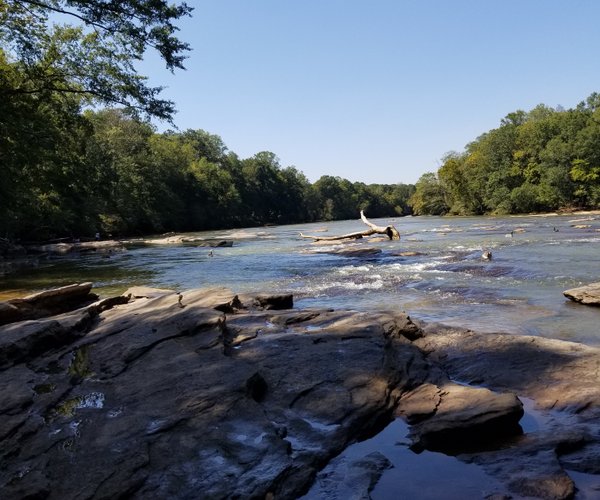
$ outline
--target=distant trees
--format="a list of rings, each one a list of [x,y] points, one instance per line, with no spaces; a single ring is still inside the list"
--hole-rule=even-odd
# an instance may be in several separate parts
[[[320,208],[317,212],[316,218],[324,220],[338,220],[355,218],[357,213],[363,210],[372,218],[390,216],[408,215],[412,213],[409,203],[409,199],[414,190],[414,186],[405,184],[384,185],[378,184],[368,185],[359,182],[353,183],[345,179],[325,175],[318,179],[312,186],[314,193],[313,198]]]
[[[148,123],[119,108],[80,113],[77,98],[65,95],[54,95],[42,106],[28,107],[27,99],[0,103],[2,109],[13,114],[11,125],[0,136],[0,153],[5,175],[0,187],[0,236],[25,239],[42,239],[67,236],[77,237],[90,236],[97,232],[115,235],[206,229],[356,218],[361,209],[366,209],[371,217],[409,213],[408,200],[413,187],[405,185],[368,185],[326,176],[313,184],[293,166],[282,167],[275,153],[264,151],[244,160],[229,151],[220,137],[201,130],[159,133]]]
[[[465,215],[490,213],[499,214],[557,210],[563,208],[600,208],[600,94],[594,93],[574,109],[550,108],[542,104],[528,112],[518,111],[507,114],[498,128],[488,131],[466,146],[464,153],[452,153],[443,158],[443,163],[436,174],[426,174],[417,182],[415,195],[411,199],[412,208],[416,214],[435,214],[444,213]]]
[[[445,193],[438,177],[435,173],[426,173],[420,177],[415,187],[415,191],[409,200],[409,204],[411,205],[415,215],[445,215],[448,211],[448,207],[445,198]]]

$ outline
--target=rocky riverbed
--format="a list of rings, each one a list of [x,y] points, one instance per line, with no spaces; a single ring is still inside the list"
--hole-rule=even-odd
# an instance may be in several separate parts
[[[406,314],[395,312],[362,312],[294,308],[292,295],[238,294],[223,288],[175,291],[135,288],[120,296],[99,301],[87,283],[0,304],[0,417],[0,498],[295,498],[307,492],[320,471],[351,443],[373,436],[397,417],[410,423],[409,442],[413,451],[437,450],[482,467],[495,480],[484,496],[496,498],[572,498],[577,492],[569,471],[600,475],[600,350],[578,344],[544,339],[415,325]],[[390,462],[380,453],[349,463],[347,472],[336,475],[338,484],[346,481],[359,498],[366,498]],[[520,423],[525,398],[545,415],[544,426],[533,433],[524,433]]]

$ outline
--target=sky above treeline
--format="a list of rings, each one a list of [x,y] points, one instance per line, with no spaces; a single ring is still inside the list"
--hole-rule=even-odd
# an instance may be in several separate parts
[[[185,64],[187,70],[170,74],[155,56],[149,56],[139,67],[153,85],[165,85],[163,96],[176,102],[178,112],[173,121],[179,129],[202,129],[220,136],[229,149],[244,159],[264,150],[277,154],[283,166],[295,166],[313,182],[325,174],[367,183],[415,183],[423,173],[437,171],[446,153],[461,150],[482,133],[500,125],[501,118],[518,109],[528,111],[540,103],[571,109],[593,92],[600,92],[600,28],[600,2],[593,0],[191,0],[186,3],[196,8],[192,18],[181,21],[179,36],[193,47]],[[159,132],[170,127],[166,124],[157,124]]]

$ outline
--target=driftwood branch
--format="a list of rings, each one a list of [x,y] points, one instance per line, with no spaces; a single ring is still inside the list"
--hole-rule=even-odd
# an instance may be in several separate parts
[[[358,239],[376,234],[382,234],[387,236],[391,240],[400,240],[400,233],[395,227],[391,225],[384,227],[375,225],[367,219],[362,210],[361,209],[360,216],[361,214],[361,219],[370,229],[358,232],[335,236],[317,236],[300,234],[301,237],[311,239],[315,241],[332,241],[348,239]]]

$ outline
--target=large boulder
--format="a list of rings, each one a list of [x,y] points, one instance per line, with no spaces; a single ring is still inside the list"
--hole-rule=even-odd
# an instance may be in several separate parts
[[[413,442],[412,448],[416,451],[427,449],[451,454],[464,452],[473,449],[485,449],[507,437],[522,434],[519,422],[524,413],[521,401],[512,393],[495,393],[485,388],[469,387],[448,382],[440,385],[424,384],[415,390],[408,393],[401,398],[397,413],[413,424],[409,436]]]

